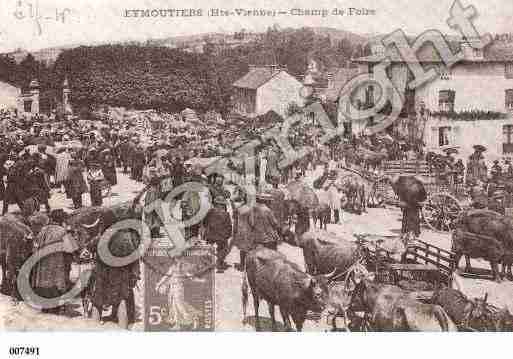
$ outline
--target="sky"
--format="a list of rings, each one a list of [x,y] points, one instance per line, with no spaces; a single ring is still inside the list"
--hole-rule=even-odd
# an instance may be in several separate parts
[[[273,0],[190,0],[184,1],[166,0],[0,0],[0,52],[7,52],[19,48],[31,50],[57,46],[88,44],[157,38],[213,32],[234,32],[243,28],[252,31],[264,31],[267,27],[277,24],[281,27],[323,26],[345,30],[360,34],[385,34],[400,28],[410,35],[419,34],[429,29],[437,29],[445,33],[454,33],[446,23],[453,0]],[[464,6],[474,5],[478,13],[475,23],[479,32],[506,33],[513,32],[513,0],[461,0]],[[288,12],[292,9],[323,9],[328,11],[329,16],[299,16],[285,15],[252,17],[238,16],[212,17],[206,16],[207,11],[212,8],[232,10],[237,9],[262,9]],[[185,8],[202,9],[204,17],[128,18],[123,16],[126,9],[180,9]],[[343,16],[331,14],[334,8],[346,10],[352,8],[375,10],[375,15]],[[64,21],[56,21],[56,13],[65,13]],[[36,21],[36,9],[40,19]]]

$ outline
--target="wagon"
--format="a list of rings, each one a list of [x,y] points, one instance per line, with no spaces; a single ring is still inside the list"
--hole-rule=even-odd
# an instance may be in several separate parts
[[[435,290],[443,286],[449,286],[452,276],[453,260],[454,256],[451,252],[419,240],[408,246],[400,261],[394,260],[390,252],[381,247],[378,239],[374,248],[367,251],[365,265],[368,270],[375,273],[375,281],[384,284],[394,285],[411,293],[418,301],[429,302]],[[359,308],[352,308],[350,304],[347,311],[348,329],[352,331],[372,331],[369,314]],[[356,235],[357,243],[363,237]],[[334,319],[343,315],[339,312]]]
[[[379,241],[374,250],[372,248],[368,253],[366,264],[368,270],[375,272],[377,281],[381,283],[396,285],[406,290],[417,291],[430,291],[437,287],[449,284],[452,273],[454,258],[453,253],[420,240],[416,240],[407,247],[400,261],[393,259],[391,253],[379,247]]]
[[[404,175],[415,176],[422,181],[428,195],[427,200],[423,203],[422,210],[422,217],[425,223],[434,231],[447,232],[454,230],[456,220],[465,207],[468,206],[468,198],[466,189],[463,184],[455,184],[452,180],[452,175],[447,179],[442,178],[438,173],[431,171],[426,161],[385,161],[384,164],[385,177],[376,180],[373,191],[379,193],[386,203],[393,204],[398,204],[399,201],[390,185],[388,177],[398,175]]]

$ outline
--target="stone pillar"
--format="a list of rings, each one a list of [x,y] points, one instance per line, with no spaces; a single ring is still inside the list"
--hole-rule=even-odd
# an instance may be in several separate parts
[[[30,88],[30,93],[32,98],[31,113],[34,114],[39,114],[39,104],[40,94],[39,85],[38,81],[35,79],[33,80],[32,80],[29,86]]]
[[[72,112],[70,102],[70,98],[71,90],[69,87],[69,83],[67,78],[66,77],[63,83],[63,98],[62,100],[64,112],[67,114],[69,113],[71,114]]]

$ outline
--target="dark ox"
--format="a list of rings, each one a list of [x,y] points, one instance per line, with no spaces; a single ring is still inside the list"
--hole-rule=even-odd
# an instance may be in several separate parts
[[[275,314],[274,309],[278,306],[287,330],[292,330],[290,318],[291,316],[297,331],[301,331],[308,311],[321,312],[324,308],[328,295],[328,286],[327,279],[323,276],[312,276],[303,272],[297,265],[289,261],[279,252],[263,248],[258,248],[248,253],[246,260],[246,275],[243,282],[242,289],[243,315],[246,321],[248,293],[248,281],[252,292],[255,314],[255,326],[257,331],[261,330],[259,312],[259,303],[262,298],[268,303],[270,316],[272,321],[272,331],[276,330]]]
[[[327,228],[327,224],[330,223],[331,215],[331,209],[329,205],[328,204],[320,203],[319,205],[315,207],[312,211],[312,216],[314,227],[314,229],[317,225],[317,222],[319,222],[319,228],[322,229],[326,230]]]
[[[360,257],[360,252],[356,243],[351,241],[345,240],[330,233],[325,231],[310,231],[305,233],[298,238],[298,245],[302,248],[307,272],[312,275],[335,273],[342,273],[347,270],[350,266],[357,262]]]
[[[371,329],[374,331],[457,331],[456,327],[442,307],[438,305],[428,304],[423,303],[417,300],[414,292],[405,291],[396,286],[379,284],[373,282],[367,279],[358,282],[352,292],[352,301],[351,306],[356,310],[362,310],[368,313]]]
[[[466,261],[466,269],[470,270],[470,258],[482,258],[490,262],[491,267],[494,279],[498,279],[499,275],[498,263],[502,263],[502,275],[506,276],[506,267],[508,272],[508,275],[511,279],[511,265],[513,261],[513,224],[510,219],[491,211],[483,210],[475,210],[462,214],[457,222],[457,228],[453,234],[452,239],[452,246],[451,250],[455,253],[455,258],[454,265],[457,267],[462,256],[465,255]]]
[[[434,292],[433,296],[430,302],[441,306],[449,316],[462,330],[479,331],[509,331],[513,330],[513,317],[507,308],[499,310],[490,310],[491,306],[487,305],[487,295],[483,298],[476,298],[472,300],[466,297],[463,293],[458,290],[450,288],[443,288]]]

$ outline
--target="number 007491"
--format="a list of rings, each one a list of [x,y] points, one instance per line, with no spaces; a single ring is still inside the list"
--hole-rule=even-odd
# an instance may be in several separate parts
[[[39,347],[33,347],[17,346],[13,346],[9,348],[9,355],[12,356],[39,356]]]

